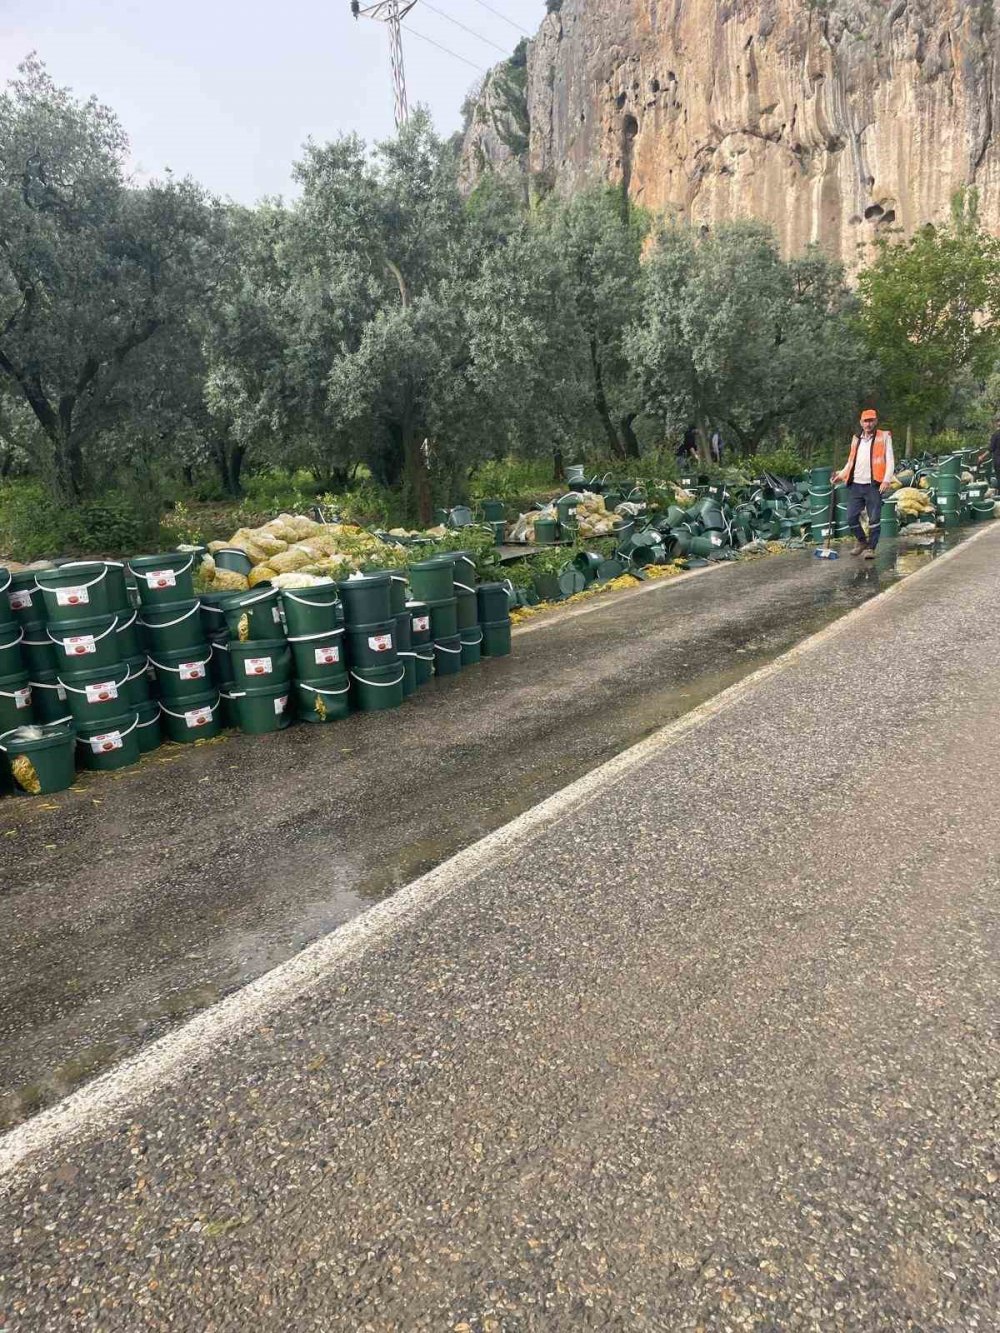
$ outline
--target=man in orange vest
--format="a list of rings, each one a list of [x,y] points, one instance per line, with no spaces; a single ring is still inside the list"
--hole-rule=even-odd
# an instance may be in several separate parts
[[[891,432],[878,429],[878,418],[875,410],[867,409],[861,413],[859,433],[852,438],[850,457],[845,468],[833,476],[833,483],[847,483],[849,490],[848,523],[857,540],[853,553],[873,561],[879,540],[882,498],[890,489],[894,474],[895,461]],[[867,510],[869,531],[866,537],[860,521],[862,510]]]

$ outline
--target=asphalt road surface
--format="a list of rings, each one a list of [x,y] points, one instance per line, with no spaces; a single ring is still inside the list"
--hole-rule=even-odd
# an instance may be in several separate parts
[[[1000,824],[996,719],[1000,529],[992,528],[739,686],[617,758],[210,1010],[64,1104],[0,1140],[0,1306],[10,1327],[33,1329],[574,1330],[989,1330],[1000,1326],[997,1095],[1000,1066]],[[426,784],[443,815],[456,793],[436,771]],[[493,701],[498,737],[509,734],[501,690]],[[703,579],[701,596],[718,596],[728,574]]]
[[[426,688],[399,713],[355,717],[327,728],[303,727],[268,738],[234,737],[194,749],[171,747],[116,775],[92,774],[74,791],[45,802],[7,801],[0,809],[0,1128],[23,1118],[364,910],[367,906],[731,683],[899,576],[898,562],[888,550],[877,570],[846,560],[827,566],[802,552],[719,570],[591,605],[587,612],[517,635],[514,655]],[[902,568],[919,566],[928,556],[910,552]]]

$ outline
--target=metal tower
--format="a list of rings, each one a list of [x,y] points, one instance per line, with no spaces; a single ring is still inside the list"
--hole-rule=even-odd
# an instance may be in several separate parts
[[[365,16],[386,23],[388,28],[390,44],[390,60],[394,98],[395,122],[398,130],[408,120],[408,111],[401,31],[402,21],[417,4],[419,0],[379,0],[375,3],[361,4],[359,0],[352,0],[351,9],[355,17]]]

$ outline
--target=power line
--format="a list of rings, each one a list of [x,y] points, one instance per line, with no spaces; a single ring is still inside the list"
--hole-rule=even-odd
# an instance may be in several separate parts
[[[525,36],[530,36],[530,34],[518,24],[486,2],[486,0],[475,0],[480,6],[514,28]]]
[[[507,57],[509,53],[507,49],[494,42],[433,5],[429,0],[423,0],[424,8],[436,14],[468,34],[483,42]]]
[[[489,73],[485,68],[451,50],[432,39],[415,30],[408,24],[402,24],[402,26],[410,35],[415,36],[446,54],[468,65],[479,72],[484,74]]]

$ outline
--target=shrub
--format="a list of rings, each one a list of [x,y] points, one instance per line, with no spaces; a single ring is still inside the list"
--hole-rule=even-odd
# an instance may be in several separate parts
[[[75,506],[65,506],[40,483],[19,481],[0,486],[0,549],[11,558],[24,562],[67,554],[92,555],[133,555],[156,539],[158,526],[158,503],[155,495],[142,499],[123,493],[110,492],[100,499],[87,500]]]

